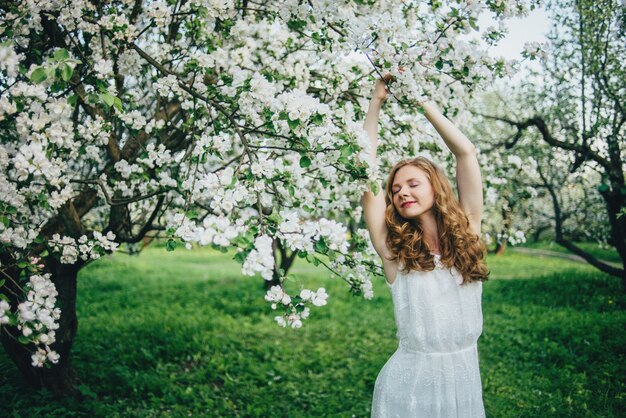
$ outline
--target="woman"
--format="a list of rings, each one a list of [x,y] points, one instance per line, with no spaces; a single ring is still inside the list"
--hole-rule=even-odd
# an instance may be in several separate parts
[[[480,238],[482,207],[482,191],[481,176],[474,146],[458,129],[429,102],[423,104],[424,113],[456,158],[458,201],[445,174],[439,167],[424,157],[399,162],[391,171],[383,194],[364,193],[362,201],[365,218],[373,245],[382,260],[387,283],[391,290],[399,344],[397,350],[380,371],[375,384],[372,406],[372,417],[484,417],[484,411],[476,342],[482,331],[482,314],[481,307],[482,281],[486,280],[489,273],[484,262],[485,247]],[[372,140],[372,160],[376,159],[378,116],[387,93],[385,80],[378,80],[370,103],[364,127]]]

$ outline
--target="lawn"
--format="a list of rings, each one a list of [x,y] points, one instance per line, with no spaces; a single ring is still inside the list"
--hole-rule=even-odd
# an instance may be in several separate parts
[[[73,361],[81,380],[82,399],[55,400],[46,391],[28,391],[4,353],[0,353],[0,402],[3,414],[14,417],[60,416],[153,417],[161,416],[306,417],[368,417],[374,382],[379,371],[397,346],[390,294],[381,277],[376,279],[374,300],[366,301],[349,295],[343,281],[330,279],[324,270],[300,262],[293,270],[298,281],[288,283],[289,288],[325,286],[330,294],[328,306],[313,309],[302,330],[283,329],[276,326],[259,278],[241,277],[239,266],[226,255],[204,249],[167,251],[154,247],[133,258],[120,253],[91,264],[80,273],[78,296],[79,333],[73,350]],[[626,408],[626,298],[619,290],[618,281],[583,264],[555,258],[537,257],[509,252],[499,257],[489,256],[491,280],[484,285],[483,303],[484,329],[479,348],[485,405],[488,417],[618,417]]]

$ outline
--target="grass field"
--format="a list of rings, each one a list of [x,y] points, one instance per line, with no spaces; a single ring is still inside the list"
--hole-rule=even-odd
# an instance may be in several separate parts
[[[19,417],[56,416],[151,417],[163,416],[304,417],[368,417],[372,392],[377,373],[397,347],[390,294],[381,277],[376,279],[374,300],[366,301],[349,295],[343,281],[329,279],[325,270],[301,263],[293,269],[305,287],[325,286],[330,294],[328,306],[314,309],[300,331],[276,327],[259,278],[241,277],[239,266],[226,255],[204,250],[177,250],[171,254],[160,248],[150,248],[138,256],[114,255],[90,265],[80,273],[78,296],[79,331],[72,357],[80,378],[82,399],[54,400],[46,391],[28,391],[4,353],[0,351],[0,415]],[[492,279],[484,285],[483,301],[484,329],[479,348],[485,406],[488,417],[618,417],[626,408],[626,298],[619,290],[618,281],[583,264],[555,258],[510,253],[488,259]],[[299,288],[300,282],[288,283],[291,289]]]

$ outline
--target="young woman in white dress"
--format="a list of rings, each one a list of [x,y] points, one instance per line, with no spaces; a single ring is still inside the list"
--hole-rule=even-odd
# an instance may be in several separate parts
[[[389,175],[384,190],[376,194],[365,192],[362,199],[365,219],[373,245],[382,260],[387,284],[391,291],[399,343],[396,351],[383,367],[376,380],[372,404],[372,417],[414,417],[435,418],[462,417],[475,418],[484,416],[477,347],[477,341],[482,331],[482,312],[481,308],[482,282],[487,279],[489,273],[484,261],[486,249],[480,237],[483,202],[481,176],[474,146],[457,128],[430,103],[423,103],[424,115],[437,131],[456,158],[457,199],[443,170],[428,159],[419,157],[397,163]],[[372,159],[376,159],[378,116],[387,95],[386,83],[379,78],[372,96],[364,126],[372,141]]]

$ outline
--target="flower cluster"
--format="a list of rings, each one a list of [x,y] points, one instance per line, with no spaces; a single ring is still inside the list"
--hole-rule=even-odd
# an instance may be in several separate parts
[[[315,306],[320,307],[327,304],[328,295],[323,287],[314,292],[308,289],[303,289],[298,296],[293,298],[287,294],[281,286],[275,285],[265,294],[265,300],[271,303],[272,310],[278,309],[279,304],[284,311],[283,315],[279,315],[274,318],[278,325],[284,327],[289,326],[293,328],[300,328],[303,320],[309,317],[310,312],[310,308],[305,305],[309,303]]]
[[[496,238],[498,242],[507,241],[511,245],[516,245],[525,243],[526,241],[525,232],[518,230],[511,233],[498,233]]]
[[[4,300],[0,299],[0,325],[4,325],[9,323],[10,321],[9,315],[10,311],[10,305]]]
[[[157,0],[150,5],[150,10],[147,15],[154,19],[156,26],[161,26],[166,25],[170,17],[171,13],[166,2],[162,0]]]
[[[310,253],[315,252],[315,244],[323,240],[324,246],[333,251],[337,251],[343,253],[347,252],[349,244],[347,237],[347,231],[345,226],[335,221],[322,218],[315,221],[300,221],[300,215],[295,211],[284,211],[280,213],[283,220],[279,225],[279,237],[288,245],[291,250],[300,250]]]
[[[226,248],[231,245],[233,240],[246,232],[246,217],[238,218],[233,224],[228,217],[211,215],[204,218],[200,224],[181,213],[176,213],[168,219],[168,227],[174,231],[174,235],[189,244],[195,243],[202,246],[213,245]]]
[[[23,58],[22,54],[17,54],[14,49],[10,46],[4,45],[0,45],[0,71],[4,71],[8,76],[12,78],[16,76],[20,60]]]
[[[312,290],[305,289],[301,291],[300,296],[303,302],[310,301],[314,305],[320,307],[326,305],[328,296],[324,288],[319,288],[316,293],[311,291]]]
[[[261,235],[255,239],[254,248],[248,255],[245,260],[242,267],[242,273],[246,275],[252,276],[256,273],[259,272],[264,279],[269,281],[272,280],[273,276],[275,262],[273,252],[273,239],[266,235]]]
[[[105,235],[97,231],[93,231],[93,239],[89,239],[86,235],[81,236],[78,240],[67,236],[62,237],[58,234],[54,234],[52,238],[48,243],[52,251],[60,254],[60,262],[64,264],[72,264],[76,263],[79,257],[83,260],[94,260],[99,258],[104,254],[115,251],[118,247],[119,243],[114,242],[115,238],[115,234],[110,231]]]
[[[101,79],[105,79],[109,77],[113,72],[113,63],[107,59],[102,58],[95,62],[93,69],[96,73],[97,78]]]
[[[547,58],[546,46],[544,43],[540,43],[535,41],[531,42],[527,42],[523,47],[522,56],[531,60],[540,59],[538,60],[543,60]]]
[[[50,274],[32,275],[25,286],[26,300],[17,306],[17,328],[21,331],[22,339],[39,346],[36,353],[32,357],[33,366],[42,367],[46,361],[57,363],[60,355],[48,347],[56,341],[55,330],[59,328],[58,320],[61,314],[60,308],[55,307],[58,293],[55,286],[50,280]]]

